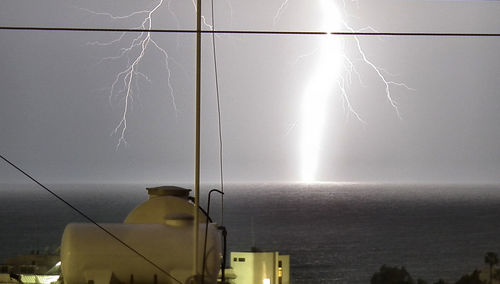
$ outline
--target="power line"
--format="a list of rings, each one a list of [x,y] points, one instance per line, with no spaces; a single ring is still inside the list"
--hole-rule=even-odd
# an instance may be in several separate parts
[[[223,152],[224,149],[223,144],[222,121],[222,115],[220,94],[218,70],[216,44],[216,40],[215,33],[212,33],[211,40],[212,38],[212,43],[214,66],[215,85],[216,93],[217,110],[218,118],[218,123],[219,145],[219,158],[220,178],[221,192],[222,190],[221,201],[221,225],[224,226],[224,175]],[[214,0],[211,0],[211,18],[212,30],[215,30]]]
[[[83,212],[51,190],[29,174],[25,171],[20,168],[12,162],[0,154],[0,158],[31,180],[41,187],[46,191],[55,197],[68,206],[80,215],[99,228],[104,232],[123,245],[137,255],[146,261],[172,279],[178,283],[182,284],[182,282],[178,280],[173,276],[155,263],[126,243],[117,236],[99,224],[94,220]]]
[[[403,36],[440,37],[500,37],[500,33],[452,33],[412,32],[338,32],[308,31],[269,31],[233,30],[222,30],[218,31],[214,31],[214,33],[223,34],[246,34],[279,35],[326,35],[349,36]]]
[[[372,32],[330,31],[282,31],[260,30],[202,30],[201,34],[218,34],[269,35],[326,35],[349,36],[386,36],[427,37],[500,37],[500,33],[465,33],[443,32]],[[80,32],[114,32],[137,33],[175,33],[196,34],[197,30],[185,29],[140,29],[118,28],[97,28],[75,27],[47,27],[25,26],[0,26],[0,30],[36,31],[57,31]]]

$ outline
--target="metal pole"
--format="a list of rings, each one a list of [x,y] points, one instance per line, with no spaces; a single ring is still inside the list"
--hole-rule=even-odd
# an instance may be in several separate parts
[[[193,255],[194,261],[193,274],[195,278],[198,283],[198,269],[199,261],[198,257],[199,243],[199,199],[200,169],[200,129],[201,125],[200,121],[201,113],[201,0],[197,0],[197,25],[196,32],[197,30],[196,39],[196,105],[195,109],[196,113],[195,158],[195,177],[194,192],[195,196],[194,217],[194,238]]]

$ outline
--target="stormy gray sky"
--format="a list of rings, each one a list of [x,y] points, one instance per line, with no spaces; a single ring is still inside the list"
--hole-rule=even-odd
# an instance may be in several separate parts
[[[222,115],[225,175],[226,181],[300,181],[304,170],[304,138],[308,119],[303,112],[308,84],[320,85],[320,76],[328,85],[319,89],[328,94],[314,115],[322,118],[313,180],[321,181],[442,182],[500,182],[500,55],[500,38],[426,37],[358,37],[363,54],[378,70],[365,61],[353,36],[335,37],[337,67],[333,68],[324,49],[325,36],[218,35],[216,40]],[[0,152],[44,182],[189,182],[193,179],[194,135],[194,34],[153,34],[152,39],[168,53],[168,71],[161,51],[151,43],[137,68],[140,73],[133,79],[133,99],[129,101],[126,136],[127,144],[117,148],[121,129],[114,135],[124,109],[123,78],[119,80],[114,95],[110,97],[111,87],[116,77],[138,54],[137,48],[122,58],[102,60],[107,57],[115,57],[132,44],[135,34],[126,35],[119,41],[104,45],[120,37],[120,33],[41,31],[2,31],[0,35],[1,96],[0,109]],[[425,32],[500,33],[500,1],[379,1],[289,0],[282,8],[283,1],[257,0],[216,0],[216,28],[242,30],[324,30],[324,23],[335,17],[338,30],[372,28],[380,32]],[[145,14],[113,19],[103,13],[120,16],[155,7],[158,1],[64,1],[60,0],[28,1],[0,2],[0,26],[96,27],[133,28],[142,24]],[[218,136],[212,49],[209,35],[203,35],[203,77],[202,182],[218,180]],[[194,29],[196,13],[190,0],[170,0],[153,13],[153,28]],[[25,178],[3,163],[0,167],[0,182],[23,182]],[[385,85],[377,70],[389,81],[406,84],[410,89],[395,85],[390,86],[393,107],[385,92]],[[331,17],[325,19],[325,3],[337,6]],[[204,15],[210,20],[209,2],[204,0]],[[344,99],[339,85],[347,90]],[[168,85],[169,71],[172,94]],[[345,97],[353,108],[350,112]]]

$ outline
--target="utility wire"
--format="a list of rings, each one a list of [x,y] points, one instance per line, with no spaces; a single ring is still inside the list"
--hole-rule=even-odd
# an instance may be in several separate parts
[[[327,35],[350,36],[391,36],[424,37],[500,37],[500,33],[460,33],[438,32],[363,32],[321,31],[281,31],[259,30],[202,30],[201,34],[221,34],[274,35]],[[0,26],[0,30],[12,30],[35,31],[59,31],[82,32],[117,32],[140,33],[148,32],[153,33],[175,33],[196,34],[197,30],[183,29],[138,29],[116,28],[96,28],[74,27],[47,27],[25,26]]]
[[[143,259],[172,279],[178,283],[181,284],[183,283],[177,279],[158,265],[126,243],[114,234],[99,224],[90,217],[70,203],[51,190],[29,174],[17,166],[12,162],[0,154],[0,158],[27,177],[37,184],[49,193],[55,197],[68,206],[80,215],[95,225],[107,234],[130,250]]]
[[[215,33],[212,33],[213,60],[214,60],[215,85],[216,89],[217,109],[218,115],[218,123],[219,145],[219,153],[220,171],[220,175],[221,193],[222,191],[221,200],[221,225],[224,226],[224,191],[223,156],[223,137],[222,132],[221,111],[221,107],[219,86],[217,60],[216,46],[216,42]],[[214,3],[214,0],[211,0],[211,17],[212,31],[215,30]]]

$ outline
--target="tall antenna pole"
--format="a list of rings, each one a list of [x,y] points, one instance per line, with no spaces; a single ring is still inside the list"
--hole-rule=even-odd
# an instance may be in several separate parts
[[[196,9],[197,13],[196,44],[196,106],[195,108],[196,116],[195,155],[195,177],[194,192],[195,196],[194,221],[193,228],[194,228],[193,265],[193,273],[196,283],[198,283],[198,272],[199,260],[198,256],[199,248],[199,200],[200,170],[200,148],[201,108],[201,0],[197,0],[197,5]]]

